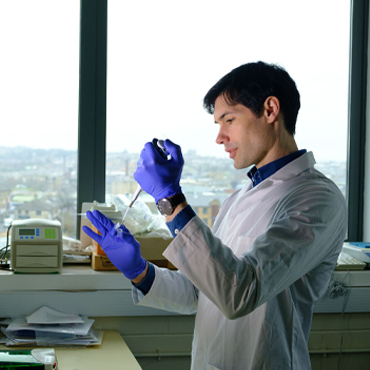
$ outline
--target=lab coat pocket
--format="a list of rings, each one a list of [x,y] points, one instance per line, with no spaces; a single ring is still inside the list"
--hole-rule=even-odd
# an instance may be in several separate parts
[[[223,369],[218,367],[212,366],[214,365],[207,364],[206,369],[207,370],[225,370]]]
[[[256,238],[249,237],[245,236],[239,236],[236,240],[236,246],[235,244],[234,254],[239,258],[241,258],[243,254],[244,253],[250,250],[250,249]]]

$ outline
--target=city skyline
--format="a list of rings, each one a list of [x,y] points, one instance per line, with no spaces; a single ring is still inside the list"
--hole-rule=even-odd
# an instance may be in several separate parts
[[[227,72],[243,63],[260,60],[284,66],[296,82],[301,95],[302,106],[298,116],[296,140],[300,149],[312,150],[317,161],[346,159],[349,57],[350,2],[324,1],[315,0],[300,4],[293,0],[249,2],[230,0],[227,7],[216,1],[188,1],[187,6],[163,0],[160,4],[112,1],[108,5],[107,108],[107,152],[127,151],[139,153],[145,142],[154,138],[169,138],[180,145],[184,152],[195,149],[198,154],[222,158],[227,156],[223,149],[215,144],[217,129],[212,117],[203,110],[202,99],[210,87]],[[1,79],[0,94],[3,103],[0,115],[2,126],[0,145],[20,145],[41,148],[57,147],[76,150],[78,143],[79,55],[79,1],[19,1],[0,3],[0,33],[3,47],[7,52],[0,62]],[[264,27],[261,26],[259,14],[264,14]],[[188,27],[188,20],[193,18],[192,27]],[[279,27],[275,27],[277,14],[279,18]],[[223,27],[231,22],[233,27]],[[332,17],[333,8],[337,16]]]

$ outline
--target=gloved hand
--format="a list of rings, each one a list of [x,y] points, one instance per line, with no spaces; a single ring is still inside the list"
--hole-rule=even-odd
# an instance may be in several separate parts
[[[87,211],[86,214],[87,217],[102,235],[96,233],[86,226],[82,227],[83,231],[100,245],[107,255],[109,259],[127,278],[131,280],[135,278],[145,270],[147,263],[145,259],[141,256],[140,245],[125,226],[121,224],[120,229],[124,231],[118,233],[113,222],[99,211],[95,210],[93,212]]]
[[[135,180],[138,182],[142,189],[155,198],[157,204],[159,199],[169,197],[181,193],[180,180],[184,162],[180,147],[168,139],[164,141],[164,146],[168,153],[172,158],[168,160],[162,156],[151,142],[146,143],[141,153],[140,158],[137,164],[138,166],[134,175]]]

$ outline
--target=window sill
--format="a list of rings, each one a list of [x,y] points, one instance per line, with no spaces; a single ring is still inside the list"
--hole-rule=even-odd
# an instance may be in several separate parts
[[[126,289],[131,290],[131,282],[118,271],[95,271],[88,265],[70,265],[63,267],[61,274],[21,274],[8,271],[0,270],[0,274],[2,282],[0,292],[9,291],[23,291],[46,290],[86,291],[91,290],[119,290]]]
[[[62,269],[62,274],[16,274],[12,272],[0,270],[1,281],[0,296],[0,311],[2,317],[17,317],[29,315],[40,307],[45,305],[60,311],[97,317],[114,316],[152,316],[175,315],[166,311],[139,306],[133,304],[131,291],[132,287],[131,282],[118,271],[95,271],[90,266],[80,265],[68,265]],[[314,313],[340,313],[345,307],[345,312],[370,312],[370,270],[365,271],[335,272],[336,278],[350,287],[348,301],[345,305],[345,295],[332,299],[326,296],[317,303],[314,308]]]

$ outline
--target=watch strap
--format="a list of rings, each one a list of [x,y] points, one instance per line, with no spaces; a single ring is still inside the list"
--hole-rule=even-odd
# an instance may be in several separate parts
[[[168,216],[172,214],[177,206],[182,203],[186,201],[184,194],[180,193],[179,193],[175,195],[175,196],[167,198],[163,198],[158,201],[157,206],[161,214],[166,215]],[[163,203],[167,203],[168,206],[168,202],[171,207],[171,210],[167,209],[168,210],[164,210]]]
[[[180,193],[170,198],[167,198],[170,202],[173,208],[173,209],[177,207],[180,204],[186,201],[186,199],[183,193]]]

